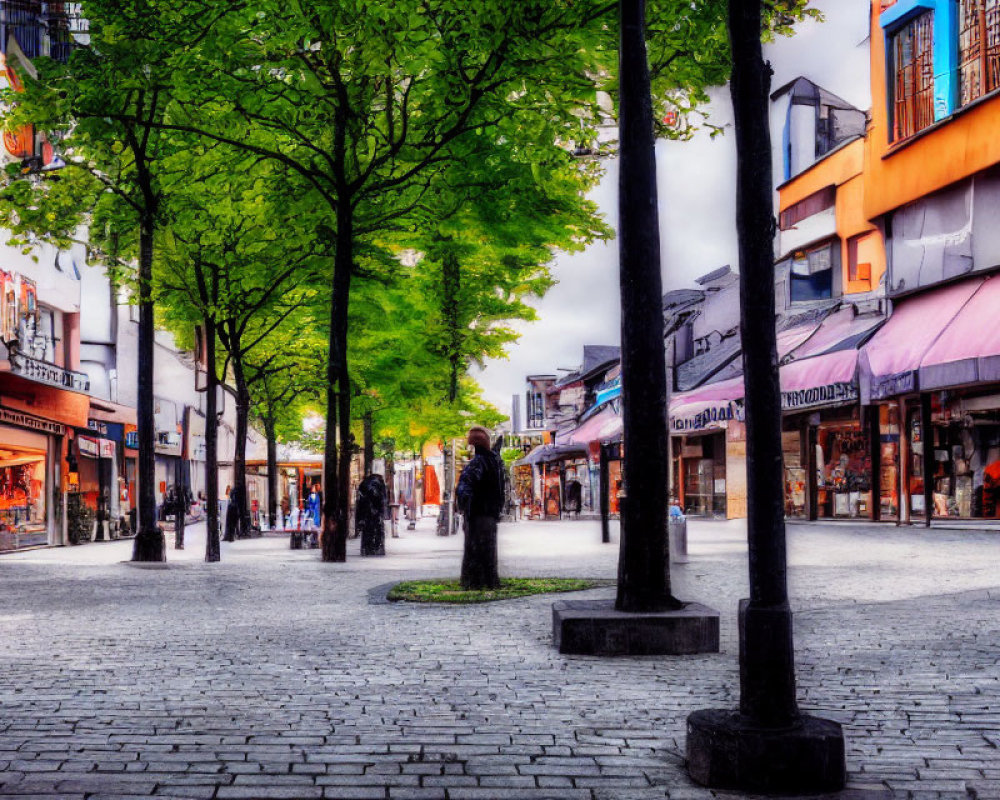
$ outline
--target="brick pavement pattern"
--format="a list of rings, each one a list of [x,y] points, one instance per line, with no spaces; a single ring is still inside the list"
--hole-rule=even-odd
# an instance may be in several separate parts
[[[128,566],[129,541],[19,553],[0,558],[3,592],[0,596],[0,797],[81,800],[140,798],[354,798],[456,800],[483,798],[679,799],[721,796],[692,784],[684,769],[684,720],[694,708],[737,705],[735,607],[747,591],[745,534],[741,523],[691,523],[689,564],[674,566],[675,594],[722,610],[722,653],[703,656],[611,658],[561,656],[551,647],[551,595],[462,608],[370,603],[371,588],[406,578],[457,575],[461,540],[435,537],[433,520],[423,520],[417,530],[387,541],[388,557],[361,560],[353,543],[348,564],[321,564],[317,551],[293,551],[275,537],[224,544],[222,564],[202,564],[204,528],[189,529],[186,551],[169,550],[166,569]],[[789,527],[790,585],[796,620],[799,695],[803,709],[845,724],[850,798],[1000,798],[1000,535],[996,532],[828,525]],[[561,522],[501,526],[501,574],[615,577],[617,545],[601,545],[597,522]],[[575,597],[607,596],[614,590],[599,588]]]

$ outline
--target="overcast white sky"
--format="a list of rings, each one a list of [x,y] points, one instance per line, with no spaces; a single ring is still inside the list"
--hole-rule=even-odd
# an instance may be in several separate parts
[[[512,394],[523,394],[525,375],[537,373],[559,374],[559,368],[574,369],[581,363],[584,344],[619,344],[620,338],[617,241],[595,244],[582,253],[558,256],[552,270],[558,283],[537,303],[539,321],[517,325],[522,332],[520,340],[509,348],[509,359],[490,361],[477,376],[487,399],[509,414]],[[662,268],[664,291],[693,285],[693,279],[727,263],[736,267],[735,202],[735,146],[731,131],[712,139],[705,133],[688,142],[659,142],[657,149]],[[773,89],[803,75],[862,109],[870,108],[869,68],[867,43],[869,0],[814,0],[813,5],[826,15],[823,23],[804,22],[794,37],[779,40],[765,50],[774,70]],[[613,226],[617,223],[617,162],[606,163],[606,174],[593,195]],[[714,125],[731,125],[732,115],[726,87],[714,91],[709,111]]]

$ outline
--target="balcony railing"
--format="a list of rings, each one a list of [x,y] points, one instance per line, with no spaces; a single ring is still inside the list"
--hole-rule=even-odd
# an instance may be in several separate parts
[[[77,43],[77,37],[88,30],[87,21],[81,16],[81,3],[69,2],[43,2],[39,0],[0,0],[0,47],[6,52],[8,39],[13,36],[26,56],[31,59],[41,56],[49,56],[56,60],[65,62]]]

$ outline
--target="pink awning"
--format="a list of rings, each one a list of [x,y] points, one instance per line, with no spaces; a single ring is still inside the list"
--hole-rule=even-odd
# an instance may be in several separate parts
[[[919,388],[925,390],[1000,379],[1000,278],[995,275],[986,279],[927,351],[920,363]]]
[[[917,390],[917,373],[926,354],[981,286],[984,278],[976,278],[946,286],[899,303],[886,323],[862,349],[860,361],[862,388],[866,390],[865,402]]]
[[[779,360],[783,358],[809,339],[820,326],[820,321],[811,321],[811,322],[795,326],[782,331],[778,331],[776,337],[776,347]]]
[[[591,442],[601,442],[621,431],[621,417],[610,407],[606,407],[575,429],[558,438],[557,444],[576,444],[585,446]]]
[[[884,322],[884,317],[870,315],[858,316],[852,306],[848,305],[827,317],[813,334],[789,355],[791,359],[798,360],[815,356],[834,350],[856,349],[858,341],[863,340],[864,336]]]
[[[782,411],[793,411],[810,407],[853,402],[858,399],[858,389],[855,379],[858,351],[852,348],[822,354],[787,364],[780,368],[781,396]]]

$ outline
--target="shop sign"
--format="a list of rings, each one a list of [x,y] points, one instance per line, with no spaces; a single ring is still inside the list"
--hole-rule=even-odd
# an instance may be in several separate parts
[[[132,449],[138,449],[138,440],[137,427],[134,425],[126,424],[124,431],[124,441],[125,447]]]
[[[28,379],[77,392],[85,393],[89,392],[90,386],[89,377],[83,373],[73,372],[37,359],[32,358],[16,351],[10,351],[9,358],[12,372]]]
[[[0,408],[0,423],[10,424],[21,427],[28,428],[60,436],[65,433],[65,429],[62,424],[37,418],[24,413],[3,408]]]
[[[97,439],[85,436],[77,436],[76,439],[80,454],[94,458],[115,459],[115,443],[111,440],[100,438]]]
[[[821,405],[855,402],[859,399],[859,391],[854,381],[833,383],[822,386],[781,393],[781,404],[782,410],[786,411]]]
[[[163,455],[178,456],[182,456],[182,442],[180,434],[174,431],[164,431],[162,430],[157,432],[157,436],[154,445],[155,452]]]
[[[596,394],[595,405],[599,405],[621,396],[621,377],[619,376],[598,387]]]
[[[709,405],[696,413],[683,416],[671,416],[670,425],[671,429],[678,433],[691,432],[723,427],[730,421],[743,421],[745,417],[743,400],[735,400],[721,403],[717,405]]]
[[[872,399],[885,399],[890,397],[912,393],[916,391],[916,372],[908,369],[908,371],[877,379],[872,381],[871,392]]]
[[[107,425],[104,421],[93,419],[88,419],[87,425],[88,429],[103,436],[107,435]]]

